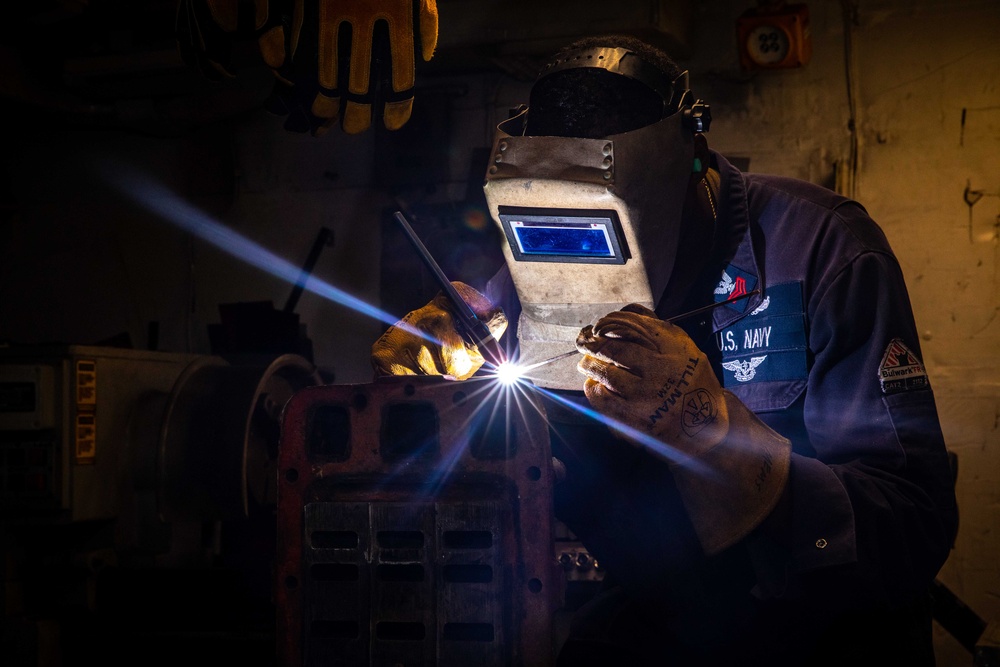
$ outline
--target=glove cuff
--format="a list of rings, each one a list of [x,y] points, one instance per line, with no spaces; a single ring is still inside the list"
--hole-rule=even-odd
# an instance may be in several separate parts
[[[736,397],[724,389],[723,393],[729,417],[729,431],[725,438],[709,450],[683,464],[672,467],[672,472],[687,512],[706,555],[714,555],[733,545],[760,525],[778,503],[787,481],[790,464],[791,442],[767,426]]]

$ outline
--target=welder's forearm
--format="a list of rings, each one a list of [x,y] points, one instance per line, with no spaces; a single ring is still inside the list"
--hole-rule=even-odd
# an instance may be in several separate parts
[[[790,465],[791,443],[766,425],[729,391],[723,391],[729,416],[729,430],[724,439],[709,451],[687,464],[673,468],[673,476],[706,555],[717,554],[743,539],[764,522],[778,506],[784,494]]]

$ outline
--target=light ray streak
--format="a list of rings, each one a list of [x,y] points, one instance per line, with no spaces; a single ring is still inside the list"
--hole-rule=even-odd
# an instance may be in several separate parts
[[[134,202],[180,228],[209,243],[229,254],[294,285],[300,282],[302,269],[216,221],[202,211],[187,203],[167,188],[137,173],[121,171],[109,180],[119,192]],[[313,276],[309,276],[302,285],[304,289],[321,297],[387,324],[396,326],[431,343],[440,344],[435,338],[405,322],[399,318]]]
[[[195,236],[229,254],[294,285],[301,280],[302,269],[216,221],[163,186],[143,177],[137,172],[120,171],[110,182],[127,198]],[[524,408],[514,391],[527,393],[529,389],[601,423],[670,462],[692,461],[682,452],[644,433],[529,382],[516,381],[508,385],[501,384],[494,376],[485,376],[493,381],[475,393],[509,390],[523,417]],[[441,344],[434,337],[395,316],[317,278],[309,276],[303,284],[303,289],[384,323],[395,326],[432,343]],[[429,484],[435,489],[440,487],[469,443],[467,437],[456,447],[438,478],[429,480]],[[578,353],[574,350],[521,368],[522,378],[526,372]],[[483,400],[472,414],[476,414],[491,403],[495,413],[501,401]]]
[[[473,378],[466,381],[463,386],[467,386],[471,383],[482,385],[465,398],[464,402],[474,401],[478,395],[482,400],[477,401],[473,410],[469,412],[462,424],[460,434],[450,452],[445,454],[438,471],[429,481],[429,485],[435,494],[445,485],[448,477],[461,458],[471,445],[471,439],[477,419],[487,419],[486,424],[495,417],[496,412],[501,402],[494,394],[503,391],[503,387],[493,382],[482,382]],[[492,406],[492,412],[489,416],[482,413]]]
[[[602,414],[591,408],[580,405],[557,393],[532,385],[533,389],[552,400],[606,426],[611,430],[619,433],[630,441],[642,447],[666,461],[670,463],[681,464],[702,474],[711,474],[710,469],[699,462],[694,458],[679,449],[661,441],[654,437]]]
[[[466,415],[456,438],[446,443],[442,442],[438,453],[440,457],[433,462],[433,466],[421,480],[420,485],[430,497],[436,496],[447,483],[451,474],[471,445],[473,434],[484,435],[488,430],[489,421],[496,418],[501,401],[499,394],[507,389],[488,376],[471,378],[454,386],[468,391],[463,403],[473,402],[474,406],[472,411]],[[402,457],[398,463],[390,469],[376,489],[388,488],[412,470],[412,464],[426,455],[427,444]],[[482,433],[476,428],[478,419],[483,424]],[[488,410],[492,410],[491,414],[483,414]]]
[[[528,388],[535,386],[525,383],[517,382],[506,388],[513,393],[516,392],[514,400],[522,420],[527,421],[525,407],[520,399],[524,397],[524,402],[528,403],[531,407],[544,416],[544,412],[539,407],[536,400],[530,398]]]
[[[673,464],[682,464],[699,474],[710,475],[713,471],[693,457],[681,450],[650,435],[602,414],[593,409],[571,400],[565,396],[528,382],[520,380],[504,386],[507,391],[522,393],[526,398],[528,392],[532,391],[580,414],[595,422],[595,426],[602,424],[612,431],[620,434],[632,443],[649,451],[659,458]],[[518,396],[513,396],[523,417],[524,407]]]

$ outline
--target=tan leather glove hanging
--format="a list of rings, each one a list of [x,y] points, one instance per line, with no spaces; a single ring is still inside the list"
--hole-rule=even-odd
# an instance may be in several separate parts
[[[475,345],[465,341],[459,333],[448,299],[441,293],[425,306],[409,313],[381,336],[372,347],[371,360],[376,376],[401,375],[441,375],[460,380],[469,379],[486,361]],[[503,311],[475,289],[459,281],[452,281],[454,286],[480,319],[486,323],[495,338],[500,339],[507,327],[507,320]]]
[[[633,304],[610,314],[582,330],[577,341],[578,350],[585,355],[577,366],[586,377],[584,391],[592,406],[601,414],[675,449],[676,456],[669,456],[668,463],[705,553],[715,555],[747,535],[765,519],[777,503],[787,482],[791,448],[790,442],[767,427],[733,395],[722,389],[705,355],[680,328],[662,321],[648,308]]]

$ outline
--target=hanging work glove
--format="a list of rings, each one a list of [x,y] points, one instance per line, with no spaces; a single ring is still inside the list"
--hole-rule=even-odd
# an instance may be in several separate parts
[[[332,119],[342,112],[342,127],[346,133],[358,133],[368,129],[374,116],[381,112],[381,121],[387,129],[394,130],[403,126],[411,116],[415,78],[415,54],[418,42],[423,60],[430,61],[436,47],[438,31],[438,14],[435,0],[319,0],[319,26],[318,80],[320,88],[310,109],[316,117]],[[338,37],[342,24],[347,24],[352,32],[349,56]],[[375,30],[378,21],[387,21],[388,31]],[[340,62],[346,56],[348,63]]]
[[[254,0],[253,31],[263,60],[274,72],[277,82],[267,109],[286,117],[286,130],[324,135],[338,119],[345,133],[360,133],[370,128],[373,116],[381,115],[381,121],[388,130],[400,129],[409,119],[412,111],[416,50],[429,62],[437,45],[438,19],[436,0]],[[245,21],[240,0],[180,0],[176,28],[178,43],[186,62],[194,63],[211,78],[234,75],[230,56],[238,32]]]
[[[396,375],[444,375],[461,381],[471,377],[486,361],[475,345],[466,341],[459,333],[450,303],[447,297],[440,293],[424,307],[411,312],[384,333],[372,347],[371,360],[377,376]],[[495,339],[500,339],[507,327],[507,319],[502,310],[473,288],[461,282],[453,281],[455,288],[476,314],[489,328]]]
[[[765,425],[732,394],[722,389],[706,356],[680,328],[660,320],[652,311],[635,303],[608,315],[580,331],[576,347],[584,355],[577,367],[586,377],[584,391],[593,408],[626,428],[612,428],[617,435],[640,446],[647,437],[656,440],[650,448],[665,457],[705,554],[715,555],[747,535],[766,518],[779,500],[788,478],[791,443]]]

